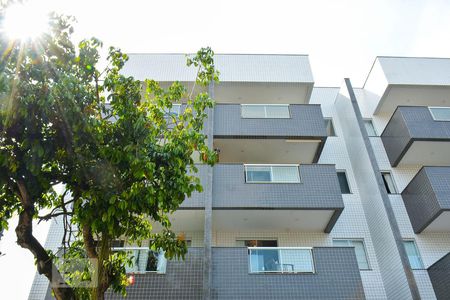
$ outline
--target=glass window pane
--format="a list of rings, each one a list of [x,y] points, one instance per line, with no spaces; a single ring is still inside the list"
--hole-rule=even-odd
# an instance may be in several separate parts
[[[352,241],[355,248],[355,252],[359,268],[362,269],[369,269],[368,263],[365,251],[363,242],[361,241]]]
[[[324,119],[327,132],[327,135],[330,136],[336,136],[333,124],[332,119],[328,118],[330,119]]]
[[[289,112],[289,107],[286,105],[267,105],[266,108],[266,117],[269,118],[288,118],[290,117]]]
[[[336,239],[338,240],[333,240],[333,246],[338,247],[352,247],[352,245],[355,249],[355,254],[357,259],[358,265],[361,270],[369,269],[369,266],[365,249],[363,240],[348,240]]]
[[[389,194],[396,194],[397,192],[395,185],[393,181],[392,175],[390,173],[386,172],[385,171],[382,175],[385,186],[388,193]]]
[[[113,240],[111,243],[111,248],[120,248],[124,247],[124,240]]]
[[[333,246],[338,247],[346,247],[351,246],[351,244],[349,240],[333,240]]]
[[[344,194],[349,194],[350,192],[350,190],[346,175],[346,173],[344,172],[337,172],[339,182],[341,189],[341,193]]]
[[[263,105],[241,105],[241,110],[242,118],[265,118],[265,109]]]
[[[284,272],[313,272],[314,270],[312,255],[310,250],[292,249],[280,249],[280,269]]]
[[[281,248],[277,249],[272,249],[251,249],[249,257],[250,261],[250,273],[284,273],[305,272],[314,273],[314,265],[311,250],[307,249],[285,249]]]
[[[261,166],[247,166],[246,169],[246,181],[249,182],[271,182],[272,179],[271,174],[271,167]]]
[[[257,240],[256,243],[258,247],[277,247],[278,245],[277,240]]]
[[[404,245],[409,261],[410,265],[412,269],[423,269],[423,266],[422,261],[415,243],[414,241],[404,241]]]
[[[368,136],[377,136],[376,134],[372,120],[364,120],[364,123]]]
[[[429,108],[433,117],[434,120],[450,121],[450,107],[432,107],[434,108]]]
[[[178,116],[180,113],[181,108],[181,104],[173,104],[172,107],[165,112],[165,116]]]
[[[300,182],[299,175],[299,170],[297,166],[275,166],[273,167],[272,168],[272,175],[273,177],[271,181],[276,182],[297,183]]]
[[[278,245],[277,240],[236,240],[236,246],[239,247],[277,247]]]
[[[152,271],[157,271],[158,261],[158,256],[159,256],[158,252],[152,251],[148,251],[146,269],[144,270],[149,272]]]

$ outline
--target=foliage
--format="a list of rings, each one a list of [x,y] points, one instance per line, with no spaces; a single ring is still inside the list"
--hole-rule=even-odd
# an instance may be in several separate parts
[[[96,258],[100,262],[99,271],[82,276],[99,276],[99,288],[90,294],[101,299],[106,287],[124,293],[127,284],[124,275],[127,258],[110,252],[111,241],[125,236],[135,243],[150,239],[151,247],[164,249],[168,258],[183,257],[187,250],[185,242],[170,230],[171,225],[168,216],[177,209],[185,198],[202,189],[193,157],[196,151],[204,163],[212,165],[216,160],[216,153],[206,145],[206,137],[202,132],[208,109],[213,108],[213,102],[205,91],[210,82],[218,79],[218,72],[214,70],[213,51],[209,48],[203,48],[194,56],[187,58],[187,64],[197,67],[196,92],[190,91],[178,81],[165,88],[153,80],[139,81],[120,72],[129,57],[116,48],[110,48],[106,68],[99,68],[101,42],[95,38],[84,40],[75,46],[72,41],[72,18],[51,15],[51,32],[32,42],[7,41],[4,36],[0,36],[0,50],[3,55],[0,61],[0,231],[5,228],[12,215],[21,214],[17,231],[19,245],[29,249],[35,256],[39,272],[48,276],[48,259],[32,235],[31,218],[49,220],[61,215],[68,231],[63,242],[67,256]],[[184,103],[180,116],[166,115],[174,103]],[[160,233],[154,233],[151,226],[159,222],[165,229]],[[65,188],[62,194],[55,193],[54,187],[59,184]],[[50,210],[49,214],[40,217],[37,212],[44,208]],[[70,286],[74,278],[64,278]],[[54,287],[56,298],[61,296]],[[93,244],[99,240],[98,247]]]

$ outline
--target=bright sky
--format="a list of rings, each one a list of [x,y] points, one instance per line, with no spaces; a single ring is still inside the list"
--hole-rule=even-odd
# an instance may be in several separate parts
[[[77,37],[95,36],[103,40],[106,46],[112,45],[122,48],[125,52],[154,53],[185,53],[194,52],[203,46],[211,46],[216,53],[264,53],[309,54],[316,86],[340,86],[343,77],[350,77],[356,87],[361,87],[376,55],[411,56],[427,56],[450,57],[450,0],[378,0],[374,1],[352,0],[266,1],[262,0],[254,1],[233,0],[221,1],[208,0],[198,1],[145,1],[129,0],[125,1],[73,0],[37,0],[45,9],[54,10],[75,16],[79,22],[75,28]],[[0,243],[0,251],[6,251],[6,255],[0,258],[0,289],[5,299],[26,299],[35,272],[31,254],[15,245],[13,232],[8,232]],[[48,226],[44,225],[36,235],[43,241]]]

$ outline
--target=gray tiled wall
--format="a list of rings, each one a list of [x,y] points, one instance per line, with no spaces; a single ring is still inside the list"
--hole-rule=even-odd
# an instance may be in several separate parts
[[[174,260],[168,261],[167,265],[166,274],[147,274],[135,275],[136,281],[132,287],[127,288],[127,296],[125,299],[135,300],[136,299],[190,299],[194,300],[202,298],[203,280],[203,258],[204,248],[189,248],[185,261],[179,260]],[[124,299],[121,295],[108,292],[105,299]]]
[[[241,118],[241,104],[218,104],[215,106],[214,119],[214,136],[221,137],[250,137],[254,138],[263,137],[275,137],[284,138],[291,137],[316,138],[325,140],[327,135],[324,121],[320,105],[289,105],[291,118],[285,119],[259,119]]]
[[[407,186],[402,193],[403,200],[415,233],[419,233],[425,229],[443,210],[450,210],[450,167],[423,167]]]
[[[205,202],[208,196],[208,194],[203,192],[201,193],[197,192],[193,192],[190,198],[185,199],[183,203],[181,204],[180,208],[204,208],[205,206]],[[210,166],[202,164],[197,164],[196,166],[198,169],[198,173],[194,174],[193,175],[199,178],[203,188],[203,190],[207,190],[207,185],[210,184],[207,179],[208,168],[212,168]]]
[[[443,257],[434,264],[428,268],[428,273],[434,289],[436,296],[438,300],[444,300],[449,299],[450,295],[450,253],[449,253]]]
[[[353,248],[314,248],[313,252],[316,274],[249,274],[247,248],[213,248],[213,299],[365,299],[360,273]]]
[[[344,208],[341,192],[334,165],[305,164],[299,166],[301,183],[270,184],[250,183],[245,183],[244,165],[240,164],[219,164],[214,166],[213,189],[213,208],[277,208],[324,209],[336,209],[340,210]]]
[[[428,107],[414,106],[399,106],[390,120],[381,136],[384,145],[390,162],[392,166],[397,166],[406,151],[414,140],[429,140],[433,141],[446,140],[450,141],[450,122],[434,121]]]

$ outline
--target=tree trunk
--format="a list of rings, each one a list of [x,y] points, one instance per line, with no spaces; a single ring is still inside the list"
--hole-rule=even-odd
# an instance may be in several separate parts
[[[47,252],[32,234],[32,221],[34,213],[34,206],[29,196],[24,183],[19,181],[18,185],[20,193],[21,202],[23,209],[19,216],[19,222],[16,228],[17,244],[24,248],[29,249],[35,257],[38,273],[46,276],[51,283],[51,287],[55,295],[58,300],[75,299],[75,296],[72,288],[68,286],[50,257]]]
[[[98,252],[94,245],[94,240],[91,229],[89,225],[83,225],[82,230],[83,234],[83,238],[86,251],[89,258],[97,260],[97,271],[94,275],[97,280],[97,285],[91,292],[92,300],[104,300],[104,295],[108,288],[110,284],[110,275],[107,269],[105,269],[104,263],[108,258],[110,254],[110,239],[105,231],[102,235],[99,245],[99,250]]]

